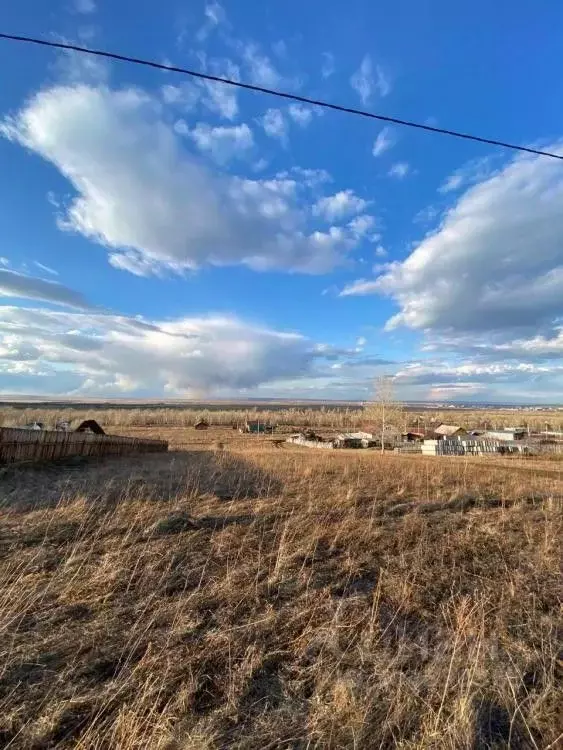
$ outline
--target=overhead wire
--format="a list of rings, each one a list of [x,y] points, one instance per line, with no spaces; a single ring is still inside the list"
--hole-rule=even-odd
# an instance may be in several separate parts
[[[289,92],[236,80],[177,66],[99,49],[88,48],[65,42],[58,42],[45,39],[21,35],[9,34],[0,32],[0,39],[35,45],[67,51],[76,52],[190,76],[195,78],[281,98],[309,105],[384,122],[489,145],[496,146],[516,151],[563,160],[563,154],[556,153],[472,134],[359,109],[323,100],[316,99]]]

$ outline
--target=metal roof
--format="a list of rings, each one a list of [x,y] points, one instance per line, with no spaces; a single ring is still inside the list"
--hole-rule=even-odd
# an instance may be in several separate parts
[[[453,425],[441,424],[433,430],[437,434],[448,436],[453,435],[460,431],[465,431],[461,427],[457,425]]]

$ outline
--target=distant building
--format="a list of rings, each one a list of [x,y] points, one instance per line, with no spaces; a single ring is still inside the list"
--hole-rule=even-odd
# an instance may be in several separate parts
[[[335,447],[342,448],[367,448],[375,445],[375,442],[373,434],[367,432],[360,431],[356,432],[339,434],[333,441]]]
[[[421,442],[427,436],[425,432],[421,430],[409,430],[401,436],[404,442]]]
[[[243,433],[252,434],[271,434],[274,432],[275,426],[267,422],[255,421],[246,421],[243,426],[239,428],[239,432]]]
[[[448,439],[465,437],[467,433],[465,429],[457,425],[440,424],[433,430],[438,438],[439,439]]]
[[[527,430],[524,428],[507,428],[503,429],[486,431],[485,438],[493,440],[502,440],[509,441],[522,440],[527,434]]]

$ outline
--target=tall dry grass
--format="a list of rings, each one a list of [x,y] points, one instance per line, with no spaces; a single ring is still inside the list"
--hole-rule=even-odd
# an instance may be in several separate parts
[[[42,407],[19,407],[9,406],[0,408],[0,426],[16,426],[40,421],[51,427],[60,419],[69,420],[75,425],[86,419],[95,419],[109,429],[124,427],[193,427],[198,420],[205,419],[216,426],[229,426],[232,422],[241,423],[248,419],[274,423],[283,426],[296,426],[314,428],[345,429],[356,428],[369,418],[369,409],[344,407],[298,408],[238,408],[226,409],[166,407],[156,408],[149,407],[135,408],[90,408],[74,407],[70,405],[54,409]],[[411,427],[430,429],[440,423],[458,424],[466,428],[500,428],[514,426],[522,426],[537,431],[550,430],[563,432],[563,410],[538,411],[526,409],[516,410],[429,410],[419,411],[406,409],[401,416],[397,427],[404,429]]]
[[[242,451],[210,450],[73,466],[5,470],[0,486],[0,743],[2,747],[145,748],[468,748],[556,748],[560,731],[561,670],[557,637],[562,486],[557,472],[513,472],[493,465],[375,455],[258,449]]]

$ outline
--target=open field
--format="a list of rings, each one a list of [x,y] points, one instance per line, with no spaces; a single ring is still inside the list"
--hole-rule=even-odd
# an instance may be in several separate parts
[[[558,629],[563,488],[560,460],[488,458],[425,458],[343,450],[329,452],[274,445],[269,438],[254,437],[219,428],[200,433],[182,426],[121,425],[116,433],[170,439],[171,453],[0,470],[0,746],[12,748],[272,748],[556,748],[560,737],[563,665]]]
[[[366,419],[362,407],[353,406],[331,405],[311,407],[269,406],[251,408],[234,405],[228,408],[219,406],[184,407],[176,406],[159,407],[147,406],[105,408],[65,405],[54,408],[21,404],[0,406],[0,426],[19,426],[39,420],[52,425],[63,418],[76,424],[86,419],[95,419],[109,429],[128,427],[160,428],[167,427],[192,427],[201,417],[218,426],[227,426],[234,422],[243,422],[248,419],[272,422],[284,426],[343,429],[357,427]],[[541,431],[548,429],[563,432],[563,410],[508,409],[448,409],[442,410],[405,408],[402,427],[415,426],[429,428],[433,425],[443,422],[469,428],[496,428],[519,426]]]

